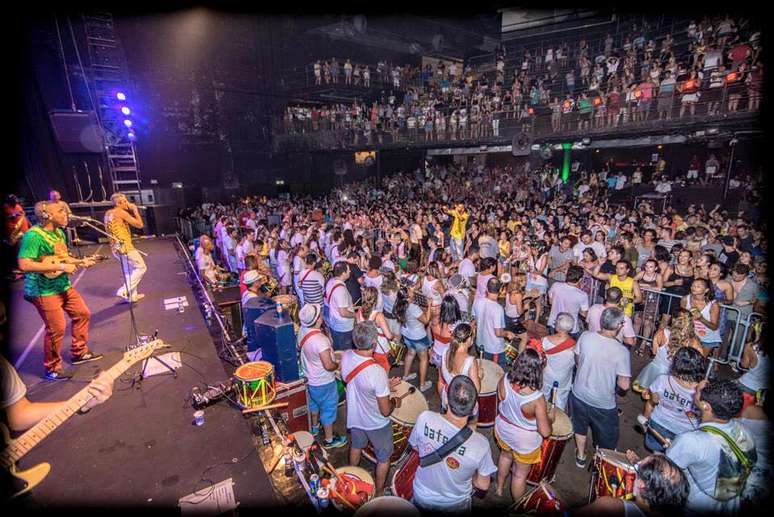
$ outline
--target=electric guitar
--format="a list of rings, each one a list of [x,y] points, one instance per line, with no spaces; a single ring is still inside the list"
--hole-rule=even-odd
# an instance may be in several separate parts
[[[51,470],[51,465],[47,463],[41,463],[23,471],[17,470],[16,463],[32,449],[93,398],[86,386],[70,399],[59,409],[47,416],[16,439],[11,439],[8,428],[0,423],[4,447],[0,457],[2,468],[0,478],[11,483],[4,483],[0,500],[6,500],[14,498],[29,491],[42,482]],[[105,372],[112,383],[117,378],[135,363],[149,357],[154,351],[168,346],[160,338],[132,349],[124,353],[121,360]],[[13,478],[7,479],[9,473]]]
[[[49,266],[54,266],[63,263],[63,258],[53,255],[49,256],[41,257],[40,263]],[[64,273],[64,271],[56,271],[52,272],[41,273],[48,279],[53,279],[58,277]],[[83,260],[93,260],[96,262],[100,262],[108,259],[108,257],[101,255],[96,254],[88,257]],[[73,258],[71,257],[63,257],[66,258]],[[90,267],[90,266],[84,266],[86,267]],[[83,266],[79,266],[80,267],[85,267]]]

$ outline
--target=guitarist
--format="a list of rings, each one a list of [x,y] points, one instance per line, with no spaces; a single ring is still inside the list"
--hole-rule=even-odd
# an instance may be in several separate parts
[[[71,348],[72,364],[76,365],[101,359],[102,355],[91,352],[87,346],[90,312],[81,296],[72,286],[68,274],[73,273],[77,267],[89,267],[95,264],[93,259],[76,259],[68,255],[66,239],[62,228],[67,225],[68,217],[63,204],[42,201],[35,204],[35,214],[40,222],[24,234],[19,253],[19,269],[25,272],[24,298],[36,307],[45,325],[44,356],[45,378],[49,380],[66,380],[72,376],[63,373],[60,351],[66,327],[64,312],[72,319],[72,343]],[[56,264],[42,263],[41,259],[54,256],[60,259]],[[65,272],[54,278],[48,278],[43,274]]]

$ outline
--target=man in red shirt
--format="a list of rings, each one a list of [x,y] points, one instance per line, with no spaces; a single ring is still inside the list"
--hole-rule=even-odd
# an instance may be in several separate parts
[[[15,248],[24,234],[31,226],[19,201],[15,195],[10,194],[3,203],[3,212],[4,220],[3,237],[6,243]]]

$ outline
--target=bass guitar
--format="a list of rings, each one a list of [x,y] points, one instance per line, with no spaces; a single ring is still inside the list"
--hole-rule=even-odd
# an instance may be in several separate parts
[[[41,257],[40,263],[49,266],[55,266],[64,263],[64,258],[73,258],[71,257],[60,257],[52,255],[50,256]],[[101,262],[109,258],[105,256],[96,254],[83,259],[96,262]],[[53,272],[42,273],[46,278],[51,279],[57,278],[65,272],[63,271],[55,271]],[[78,266],[81,267],[91,267],[89,266]]]
[[[17,470],[16,463],[32,449],[68,419],[93,398],[87,386],[72,397],[59,409],[48,415],[31,428],[15,439],[11,439],[8,428],[4,425],[0,424],[4,446],[0,459],[3,468],[4,478],[11,474],[10,483],[3,483],[4,487],[10,487],[10,491],[6,494],[7,488],[3,489],[2,499],[7,500],[16,497],[29,491],[42,482],[51,470],[51,465],[47,463],[41,463],[26,470]],[[147,358],[156,350],[168,347],[162,340],[158,339],[132,349],[124,353],[121,360],[105,372],[111,382],[117,378],[135,363]]]

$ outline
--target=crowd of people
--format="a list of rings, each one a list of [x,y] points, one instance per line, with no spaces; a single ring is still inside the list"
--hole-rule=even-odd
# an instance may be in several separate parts
[[[422,413],[408,442],[423,455],[440,450],[435,436],[451,437],[476,423],[476,395],[480,390],[479,358],[497,363],[507,372],[498,385],[499,410],[493,434],[501,454],[495,463],[488,441],[477,430],[468,436],[469,453],[454,453],[457,471],[442,462],[419,468],[414,481],[414,501],[420,508],[447,511],[470,509],[472,488],[486,492],[495,474],[495,491],[501,495],[510,476],[510,494],[517,501],[524,492],[527,472],[540,458],[540,447],[558,410],[569,411],[575,439],[575,464],[584,469],[589,463],[588,429],[594,446],[615,450],[620,438],[617,395],[632,388],[642,394],[650,426],[670,441],[664,444],[647,435],[644,448],[667,456],[628,457],[641,471],[650,465],[650,475],[639,475],[633,501],[600,498],[584,511],[632,511],[631,504],[646,513],[684,508],[694,511],[724,511],[761,500],[770,478],[764,437],[769,432],[766,401],[768,354],[753,313],[763,313],[767,301],[766,240],[759,222],[712,207],[690,206],[685,213],[655,213],[646,202],[635,208],[610,206],[606,188],[588,178],[565,184],[554,171],[507,166],[475,167],[436,164],[372,181],[345,185],[320,198],[298,197],[287,200],[248,197],[230,205],[205,204],[184,214],[202,233],[194,256],[203,277],[217,283],[225,270],[241,276],[243,305],[263,296],[266,282],[298,297],[300,360],[308,381],[313,433],[323,432],[325,447],[344,447],[348,438],[333,433],[338,399],[333,374],[338,368],[346,384],[346,427],[350,432],[350,462],[355,465],[370,442],[377,460],[376,495],[383,493],[393,447],[389,414],[401,401],[390,394],[398,382],[416,380],[418,391],[429,393],[435,367],[443,411]],[[742,346],[739,380],[724,380],[710,361]],[[632,353],[652,355],[652,362],[636,375],[631,366]],[[391,360],[391,348],[405,346],[402,367]]]
[[[614,37],[610,34],[598,41],[579,40],[576,48],[560,42],[547,48],[543,56],[525,48],[518,58],[507,58],[504,49],[496,54],[495,72],[478,71],[471,65],[439,63],[416,67],[377,67],[381,78],[392,76],[394,81],[377,96],[358,99],[349,104],[319,105],[290,105],[286,109],[281,130],[287,133],[352,130],[359,143],[382,143],[384,134],[390,134],[394,140],[455,140],[499,136],[501,123],[532,132],[539,123],[542,132],[583,131],[648,121],[698,115],[715,116],[746,110],[757,111],[760,105],[763,80],[761,34],[748,19],[725,16],[691,23],[674,37],[671,33],[653,34],[642,24]],[[370,80],[369,68],[349,65],[345,64],[345,82]],[[315,63],[315,81],[319,80]]]

